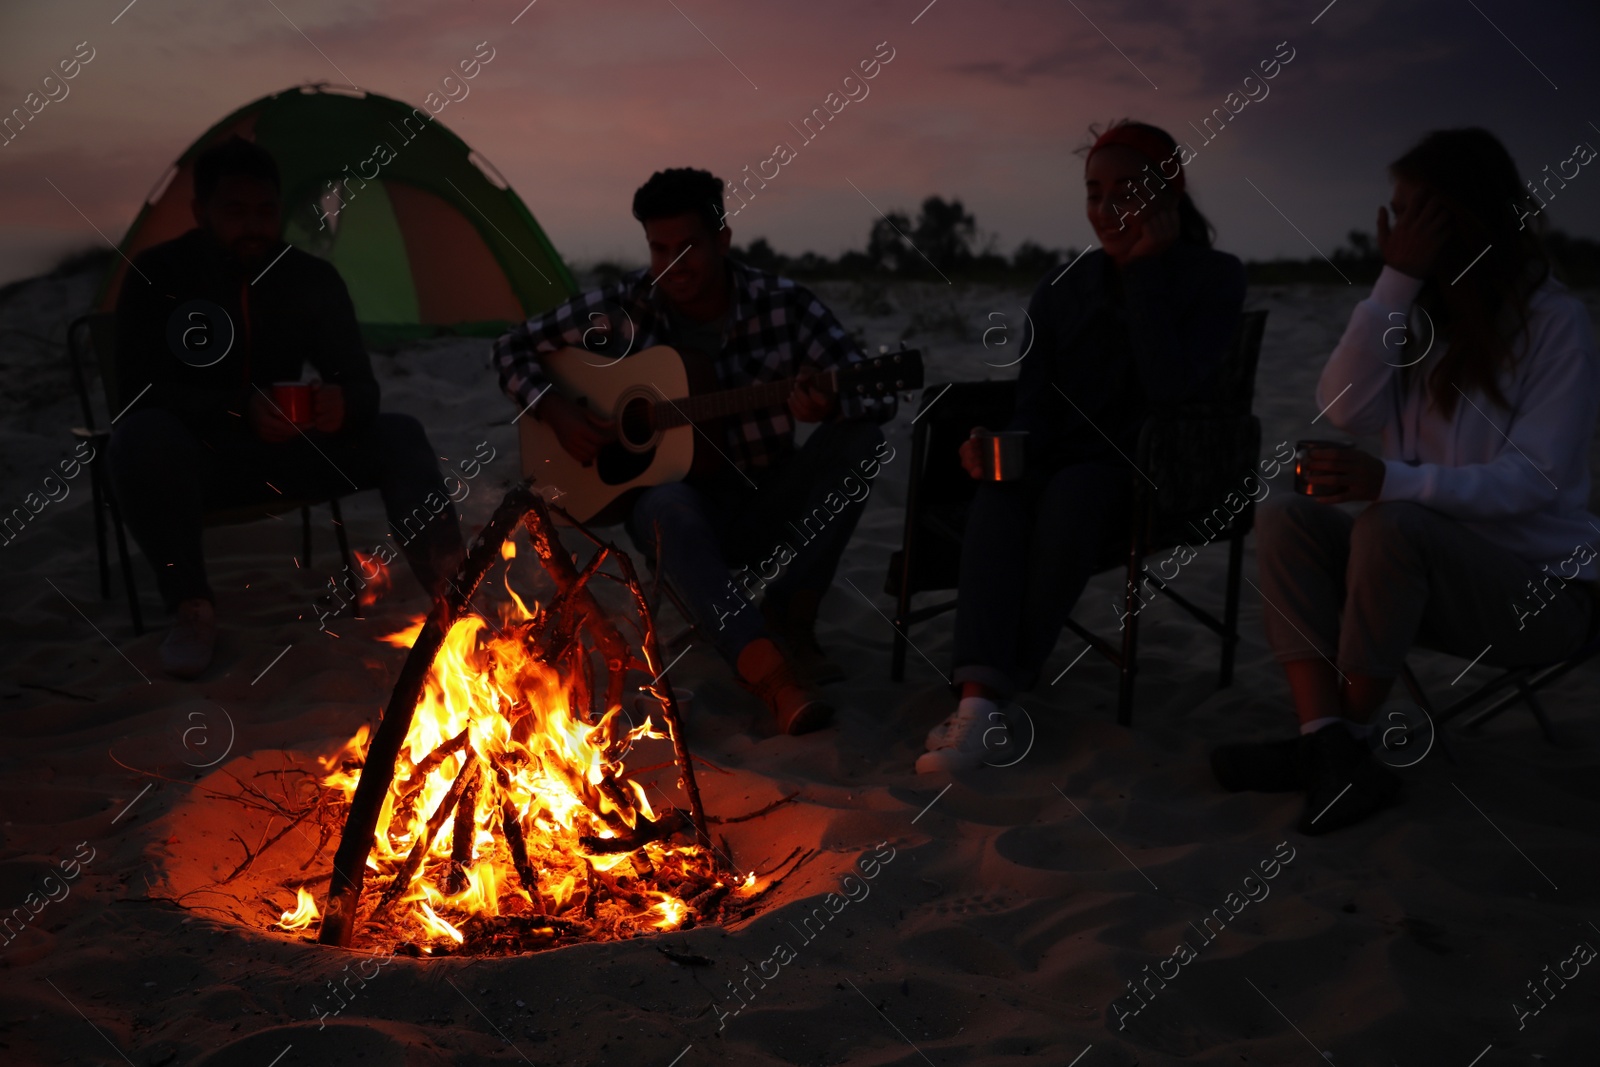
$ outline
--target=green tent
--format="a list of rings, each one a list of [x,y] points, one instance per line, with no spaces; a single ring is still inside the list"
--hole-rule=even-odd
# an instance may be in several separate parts
[[[491,165],[423,109],[359,90],[316,84],[283,91],[248,104],[215,125],[186,150],[158,182],[120,245],[124,257],[177,236],[191,228],[192,170],[195,157],[208,146],[237,135],[263,146],[275,157],[283,180],[284,240],[334,263],[347,283],[368,344],[379,344],[444,333],[499,334],[510,324],[549,309],[578,291],[572,276],[532,215]],[[100,310],[112,311],[127,265],[120,257],[96,301]]]

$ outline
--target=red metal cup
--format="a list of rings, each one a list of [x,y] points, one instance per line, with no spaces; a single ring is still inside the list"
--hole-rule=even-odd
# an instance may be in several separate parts
[[[1294,490],[1295,494],[1317,497],[1334,495],[1344,490],[1345,486],[1322,484],[1314,484],[1309,481],[1303,469],[1308,462],[1310,452],[1314,450],[1342,450],[1355,447],[1352,441],[1345,440],[1299,440],[1295,447]]]
[[[311,400],[311,386],[306,382],[280,382],[272,384],[273,401],[286,419],[298,427],[309,427],[312,423]]]

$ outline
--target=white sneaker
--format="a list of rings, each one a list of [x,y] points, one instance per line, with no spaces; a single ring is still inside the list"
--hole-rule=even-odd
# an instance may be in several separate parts
[[[200,675],[211,662],[215,643],[216,630],[214,609],[211,602],[202,598],[181,601],[177,609],[177,621],[160,647],[160,661],[164,670],[175,677],[189,679]]]
[[[984,763],[989,754],[1006,743],[1009,733],[1005,715],[994,702],[981,698],[965,698],[960,701],[956,711],[931,731],[927,738],[927,751],[916,760],[915,769],[918,774],[948,773],[959,770],[970,770]]]

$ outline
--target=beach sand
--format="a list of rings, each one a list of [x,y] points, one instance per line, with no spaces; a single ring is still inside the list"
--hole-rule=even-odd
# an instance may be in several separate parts
[[[768,909],[736,929],[705,928],[505,958],[394,959],[337,1017],[321,1020],[326,988],[355,957],[265,926],[295,898],[283,884],[298,864],[268,852],[247,879],[207,891],[260,841],[261,823],[211,792],[230,781],[332,752],[382,710],[405,652],[380,640],[423,610],[419,588],[405,569],[366,617],[319,631],[310,605],[338,559],[325,510],[315,514],[315,558],[301,561],[296,517],[207,531],[206,545],[223,631],[214,666],[194,683],[165,678],[156,661],[165,626],[143,558],[134,559],[150,629],[135,637],[123,598],[99,599],[87,474],[1,552],[8,596],[0,617],[0,916],[22,906],[27,923],[0,947],[0,1063],[149,1065],[458,1064],[1142,1064],[1390,1064],[1592,1064],[1600,981],[1593,966],[1528,993],[1583,942],[1600,946],[1600,869],[1595,860],[1598,670],[1584,667],[1547,693],[1562,747],[1547,746],[1523,709],[1454,742],[1455,764],[1437,747],[1405,770],[1402,806],[1328,838],[1297,835],[1300,797],[1221,793],[1204,758],[1213,744],[1291,731],[1286,685],[1263,645],[1260,597],[1245,587],[1235,683],[1216,689],[1217,639],[1164,602],[1144,612],[1133,728],[1115,724],[1116,671],[1069,635],[1056,647],[1039,690],[1021,699],[1037,734],[1016,764],[933,782],[911,772],[925,731],[949,712],[950,615],[915,628],[904,684],[889,681],[888,554],[900,541],[912,403],[887,428],[899,458],[884,468],[821,615],[820,640],[850,673],[830,694],[842,709],[837,728],[798,738],[769,735],[755,702],[702,643],[687,649],[671,680],[695,692],[687,730],[712,816],[733,818],[796,792],[765,817],[721,826],[741,867],[768,871],[800,848],[817,854],[781,885]],[[483,340],[452,339],[375,354],[386,409],[418,415],[451,465],[485,442],[497,452],[461,508],[469,536],[517,474],[514,410],[498,392]],[[1009,356],[985,330],[1004,322],[1016,340],[1026,293],[976,287],[826,285],[818,292],[870,344],[926,346],[930,381],[992,377]],[[1257,385],[1264,447],[1318,433],[1311,388],[1361,289],[1294,285],[1252,291],[1248,305],[1270,310]],[[24,338],[4,337],[0,483],[9,509],[72,451],[67,427],[81,421],[62,357]],[[0,327],[53,337],[92,294],[83,277],[32,283],[0,306]],[[865,855],[884,855],[866,893],[802,934],[801,924]],[[1220,605],[1227,551],[1211,546],[1178,579],[1185,596]],[[1442,697],[1490,675],[1445,656],[1412,660],[1425,685]],[[1118,574],[1093,581],[1075,616],[1102,632],[1115,632]],[[354,546],[374,545],[385,529],[376,493],[345,501]],[[774,978],[729,992],[783,943],[794,953]],[[670,607],[659,618],[673,656],[695,640]],[[684,966],[658,948],[711,961]],[[1193,958],[1163,964],[1186,939]]]

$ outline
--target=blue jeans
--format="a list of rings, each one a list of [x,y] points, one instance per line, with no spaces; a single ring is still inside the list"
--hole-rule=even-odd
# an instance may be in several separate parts
[[[1068,616],[1112,539],[1126,537],[1130,498],[1128,466],[1085,461],[1009,483],[982,483],[969,511],[962,545],[952,681],[982,683],[1006,698],[1033,688]]]
[[[242,424],[192,425],[166,409],[150,407],[127,413],[113,432],[108,459],[112,483],[124,521],[154,569],[159,591],[169,610],[188,598],[214,599],[205,574],[201,532],[205,511],[261,504],[283,497],[322,498],[373,488],[380,490],[390,524],[405,539],[400,549],[426,591],[434,597],[465,555],[456,513],[446,494],[435,453],[420,423],[410,416],[381,412],[365,430],[300,436],[272,445],[257,438]],[[426,504],[435,492],[442,508]]]
[[[664,573],[687,603],[697,627],[712,637],[722,655],[732,664],[748,642],[768,635],[767,626],[752,600],[763,592],[771,606],[781,609],[799,591],[821,597],[829,587],[845,547],[861,513],[883,456],[884,438],[877,424],[853,420],[820,424],[786,464],[757,474],[754,487],[729,465],[712,478],[698,478],[654,487],[641,492],[625,524],[632,540]]]

